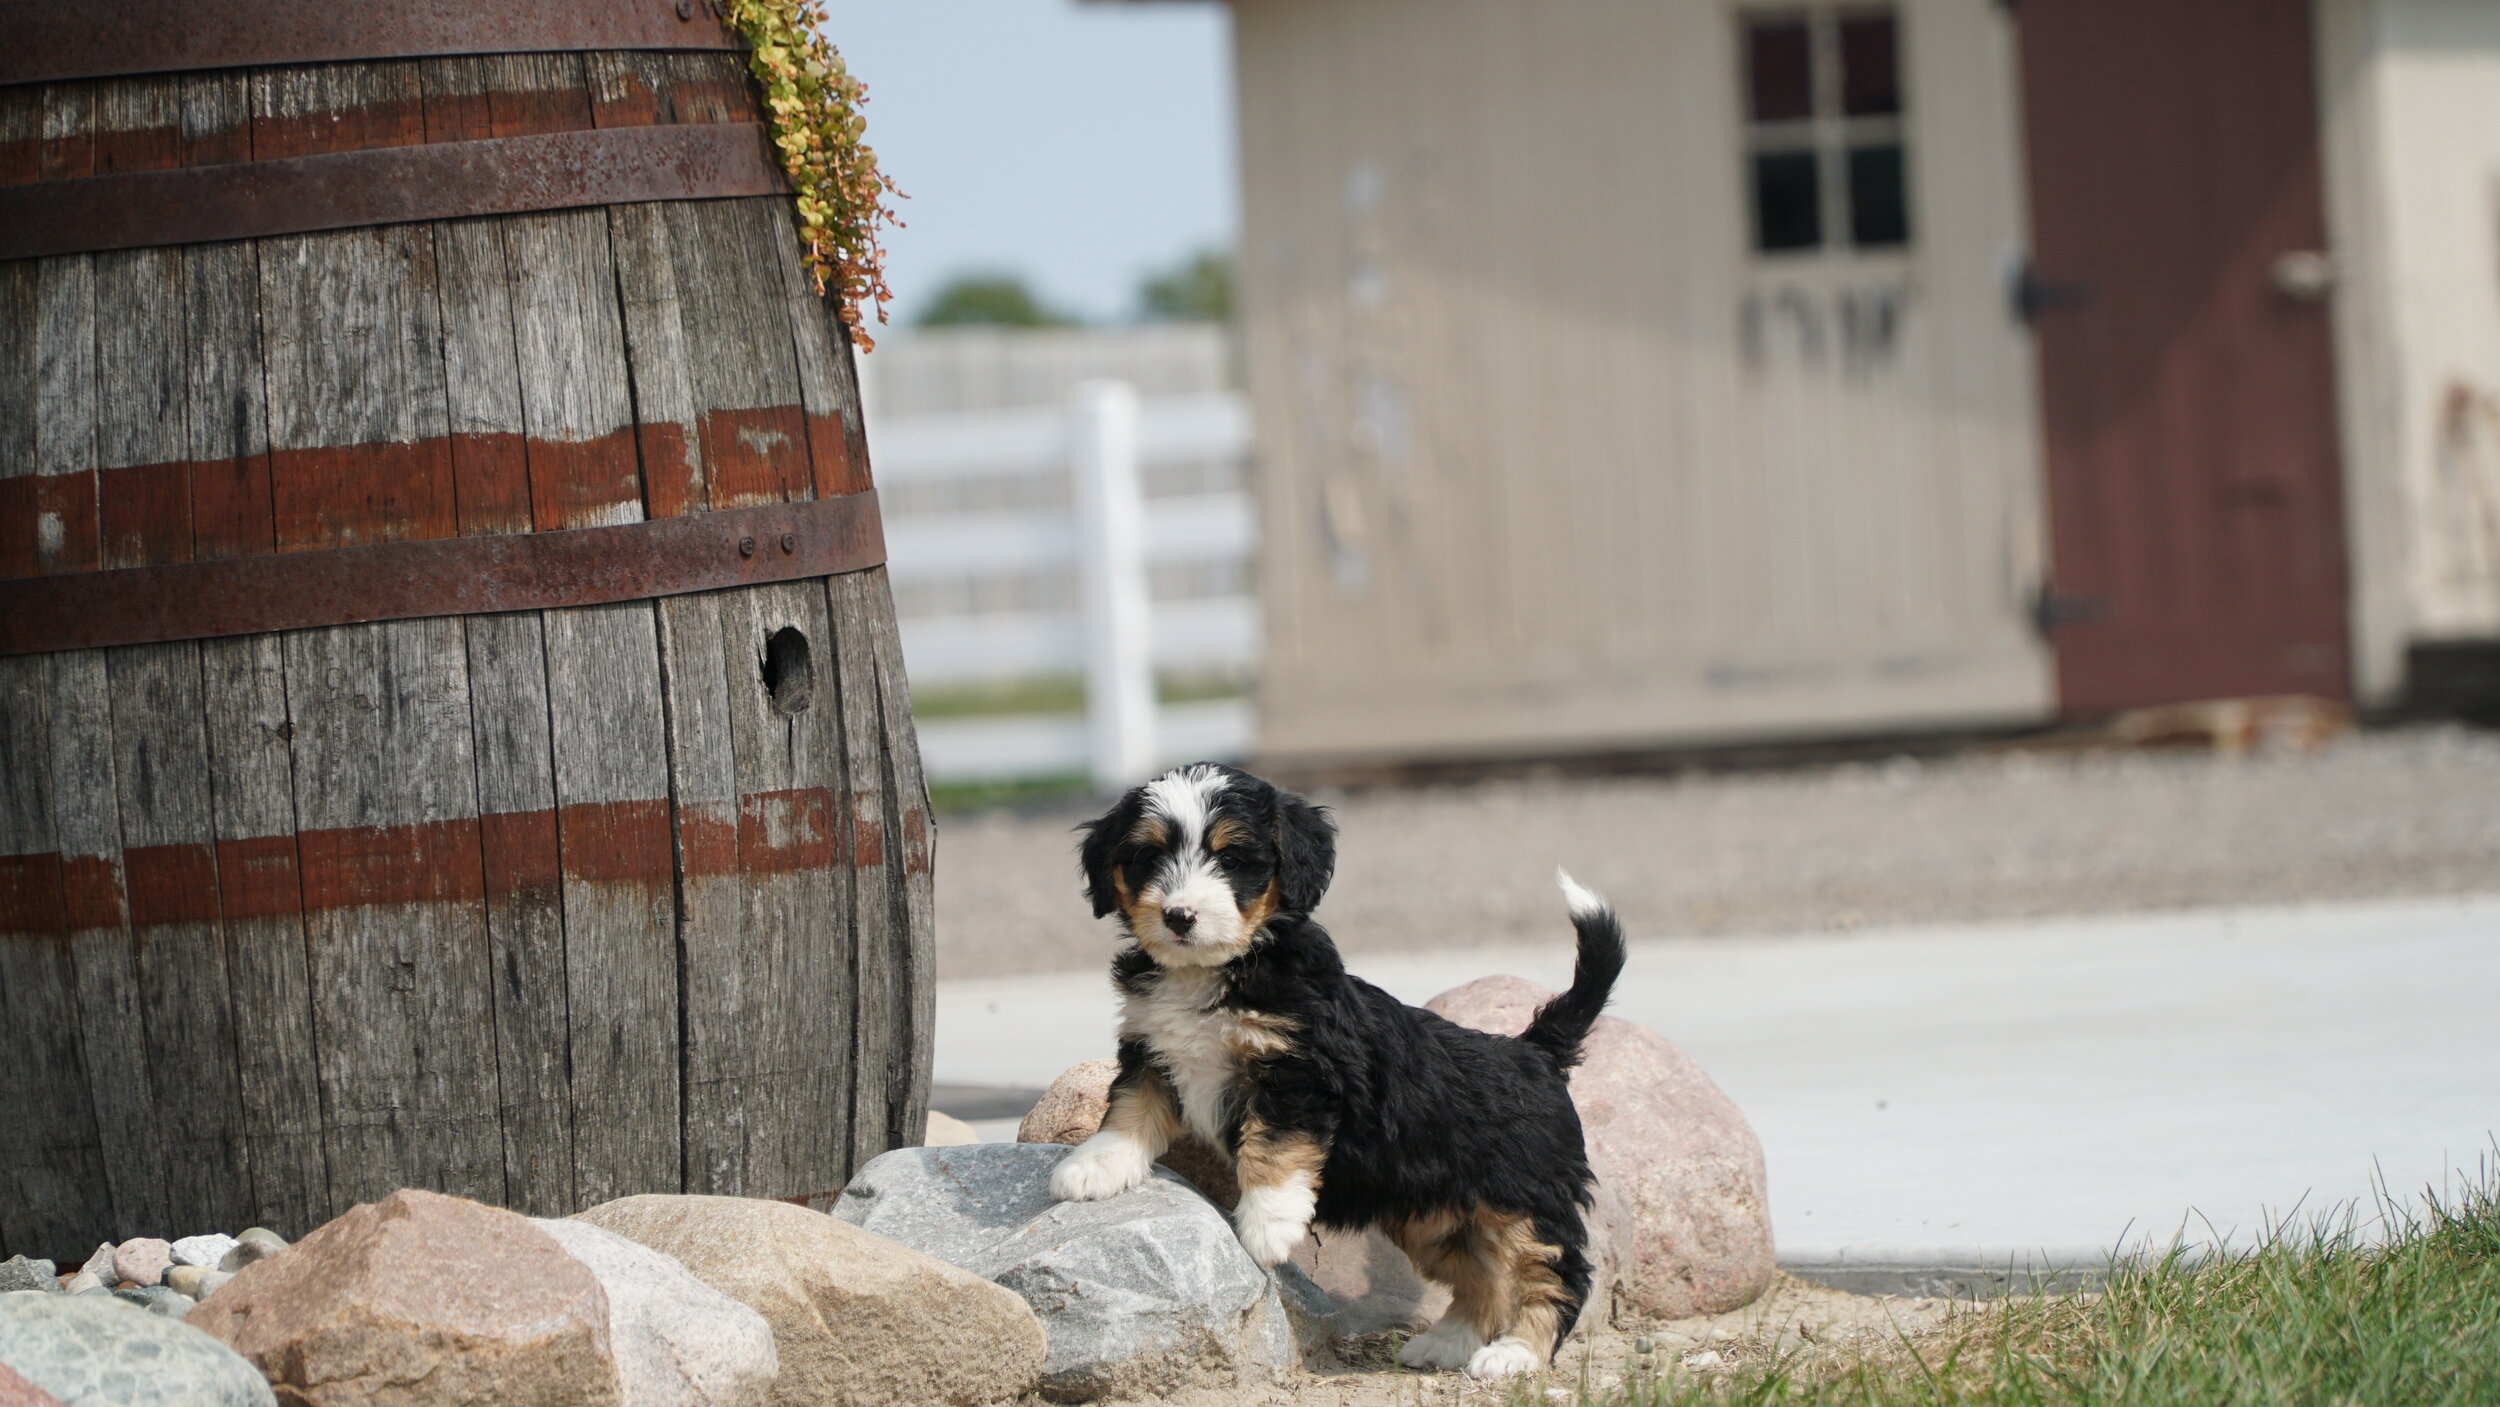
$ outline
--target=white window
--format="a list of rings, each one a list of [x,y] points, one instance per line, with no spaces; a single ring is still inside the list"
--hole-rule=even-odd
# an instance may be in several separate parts
[[[1752,245],[1762,255],[1899,248],[1909,243],[1911,228],[1898,15],[1891,5],[1826,4],[1744,11],[1740,15]]]

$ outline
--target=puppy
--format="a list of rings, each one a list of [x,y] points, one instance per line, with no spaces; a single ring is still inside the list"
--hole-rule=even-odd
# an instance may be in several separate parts
[[[1334,827],[1322,809],[1235,768],[1197,763],[1135,788],[1083,832],[1082,868],[1096,916],[1118,913],[1131,940],[1111,968],[1123,1002],[1118,1065],[1102,1129],[1055,1168],[1051,1191],[1064,1201],[1107,1198],[1140,1184],[1177,1134],[1192,1129],[1232,1158],[1241,1191],[1234,1218],[1241,1243],[1262,1266],[1284,1261],[1312,1224],[1340,1231],[1378,1227],[1453,1296],[1449,1313],[1400,1352],[1409,1367],[1462,1368],[1479,1379],[1540,1369],[1576,1321],[1591,1283],[1583,1216],[1591,1201],[1591,1173],[1566,1078],[1626,959],[1619,923],[1602,900],[1561,877],[1579,942],[1574,982],[1515,1038],[1483,1034],[1411,1007],[1347,973],[1327,932],[1310,918],[1334,871]]]

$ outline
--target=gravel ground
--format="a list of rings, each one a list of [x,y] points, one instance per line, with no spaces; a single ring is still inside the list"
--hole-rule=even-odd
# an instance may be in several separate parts
[[[2189,751],[1979,751],[1940,761],[1907,759],[1744,774],[1503,781],[1325,794],[1341,825],[1341,864],[1321,916],[1349,954],[1566,938],[1550,875],[1557,862],[1613,899],[1636,937],[1826,931],[1876,924],[2087,914],[2252,902],[2274,903],[2500,891],[2500,734],[2421,726],[2349,735],[2312,752],[2230,758]],[[1111,932],[1088,917],[1075,872],[1073,827],[1089,813],[1076,807],[949,817],[941,825],[936,873],[939,977],[952,978],[1092,967],[1109,955]]]

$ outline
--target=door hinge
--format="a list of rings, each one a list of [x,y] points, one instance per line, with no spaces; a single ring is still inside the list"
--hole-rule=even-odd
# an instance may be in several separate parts
[[[2009,302],[2017,318],[2027,325],[2035,323],[2042,313],[2079,307],[2092,301],[2094,289],[2091,284],[2079,281],[2054,281],[2042,278],[2027,257],[2016,264],[2008,279]]]
[[[2109,616],[2109,603],[2106,597],[2062,594],[2044,583],[2034,591],[2029,612],[2032,626],[2040,636],[2048,637],[2064,626],[2098,622]]]

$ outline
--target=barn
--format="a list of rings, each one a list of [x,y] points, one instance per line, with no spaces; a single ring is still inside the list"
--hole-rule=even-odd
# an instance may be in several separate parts
[[[1259,751],[1273,763],[1460,758],[2034,725],[2179,700],[2302,693],[2377,707],[2400,700],[2425,648],[2500,640],[2500,6],[2465,0],[1232,0],[1244,206],[1240,296],[1261,457],[1266,641]]]

